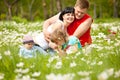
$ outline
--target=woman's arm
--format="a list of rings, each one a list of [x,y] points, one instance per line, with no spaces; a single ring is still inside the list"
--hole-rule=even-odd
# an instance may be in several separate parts
[[[48,33],[47,28],[57,20],[59,19],[59,12],[58,14],[46,20],[43,25],[43,32],[46,38],[49,38],[50,34]]]

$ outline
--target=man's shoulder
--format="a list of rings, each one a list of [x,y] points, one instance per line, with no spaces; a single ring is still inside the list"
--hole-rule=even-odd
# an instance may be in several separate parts
[[[78,19],[74,20],[74,23],[77,23],[75,22],[79,23],[86,22],[84,21],[91,20],[92,21],[93,20],[91,16],[89,14],[85,14],[81,19]]]
[[[88,14],[85,14],[85,16],[92,17]]]

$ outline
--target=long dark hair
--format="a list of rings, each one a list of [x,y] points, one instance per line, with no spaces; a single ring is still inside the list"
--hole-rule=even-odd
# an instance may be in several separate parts
[[[74,15],[74,11],[75,11],[73,7],[67,7],[62,11],[61,12],[59,16],[59,19],[63,21],[63,15],[67,13],[73,13]]]

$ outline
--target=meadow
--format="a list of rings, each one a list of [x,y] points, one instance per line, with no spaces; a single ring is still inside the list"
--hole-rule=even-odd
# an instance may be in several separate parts
[[[91,45],[87,45],[80,50],[80,51],[76,53],[70,54],[65,57],[60,58],[58,55],[52,56],[47,55],[47,56],[42,55],[38,53],[37,57],[29,58],[25,58],[18,56],[20,44],[21,46],[22,44],[22,39],[23,35],[28,33],[32,35],[33,34],[40,33],[42,30],[43,21],[33,22],[28,22],[22,21],[24,22],[10,21],[0,21],[0,80],[120,80],[120,20],[118,19],[102,19],[100,20],[95,20],[92,25],[91,35],[92,35],[93,42]]]

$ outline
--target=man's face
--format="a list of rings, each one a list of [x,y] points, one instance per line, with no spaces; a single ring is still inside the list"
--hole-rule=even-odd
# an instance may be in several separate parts
[[[87,12],[87,8],[82,9],[77,6],[73,8],[75,8],[75,15],[76,19],[81,19]]]

